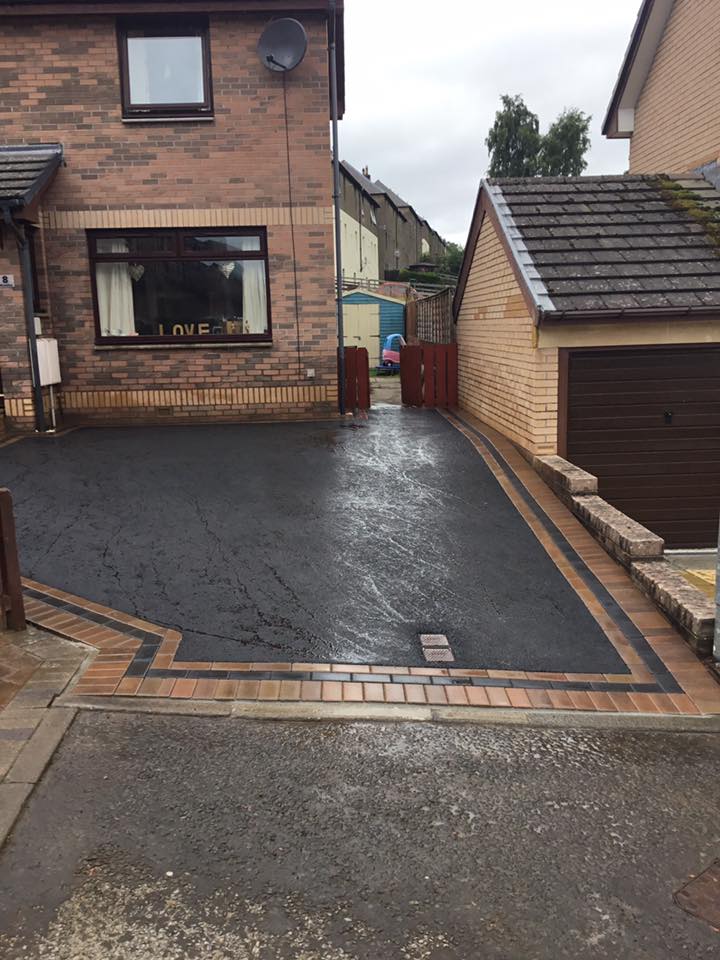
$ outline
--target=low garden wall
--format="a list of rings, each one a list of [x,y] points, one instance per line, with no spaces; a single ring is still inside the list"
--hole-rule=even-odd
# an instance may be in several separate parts
[[[598,482],[596,477],[558,456],[533,457],[533,467],[548,485],[611,555],[628,570],[632,578],[685,637],[698,654],[708,657],[712,652],[715,621],[715,607],[712,601],[688,582],[664,556],[664,540],[609,504],[598,495]]]

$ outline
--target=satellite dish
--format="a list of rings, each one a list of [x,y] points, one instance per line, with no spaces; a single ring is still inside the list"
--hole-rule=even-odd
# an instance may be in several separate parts
[[[300,22],[291,18],[282,18],[270,22],[264,30],[258,43],[258,52],[261,60],[268,69],[277,72],[289,72],[298,66],[302,61],[306,53],[308,43],[306,31]]]

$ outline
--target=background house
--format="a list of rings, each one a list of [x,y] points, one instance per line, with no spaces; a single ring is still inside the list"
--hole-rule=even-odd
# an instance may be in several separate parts
[[[380,279],[379,241],[378,201],[363,184],[362,180],[347,163],[340,163],[341,181],[341,238],[343,279],[348,281],[359,280],[367,280],[376,281]]]
[[[351,184],[356,192],[375,201],[373,212],[377,225],[379,277],[385,279],[427,257],[436,261],[441,260],[447,250],[445,242],[426,220],[422,219],[410,205],[379,180],[373,181],[366,167],[362,172],[346,162],[342,162],[343,178]],[[354,259],[354,251],[351,244],[349,253],[350,261]],[[358,201],[355,197],[351,202],[357,210]]]
[[[288,76],[268,71],[257,55],[257,39],[280,5],[243,2],[207,6],[186,2],[122,0],[112,3],[0,2],[3,28],[0,45],[5,80],[0,105],[4,172],[10,170],[14,147],[36,157],[60,144],[63,162],[48,161],[25,192],[4,192],[0,274],[13,277],[16,286],[0,289],[0,368],[8,418],[15,427],[32,427],[35,415],[26,341],[26,313],[40,315],[43,333],[58,338],[62,378],[60,401],[67,419],[179,419],[326,415],[336,410],[337,388],[330,152],[327,3],[299,0],[291,6],[308,34],[308,51],[301,65]],[[34,276],[23,292],[20,259],[23,230],[32,239]],[[342,102],[342,5],[331,27],[337,33]]]

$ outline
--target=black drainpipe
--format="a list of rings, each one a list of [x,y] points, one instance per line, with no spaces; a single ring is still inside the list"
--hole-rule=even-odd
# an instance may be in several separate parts
[[[15,235],[19,251],[27,338],[32,378],[36,426],[38,432],[45,432],[46,428],[42,390],[40,376],[34,316],[34,300],[32,278],[32,267],[29,247],[24,228],[20,227],[13,218],[9,207],[2,207],[2,213],[4,222]]]

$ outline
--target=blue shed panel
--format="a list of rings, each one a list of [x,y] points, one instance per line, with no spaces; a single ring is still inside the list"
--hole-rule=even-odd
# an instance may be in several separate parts
[[[375,296],[371,293],[362,291],[357,291],[343,296],[344,301],[357,304],[365,303],[380,304],[380,341],[381,347],[387,336],[396,333],[405,336],[405,306],[402,302],[398,302]]]

